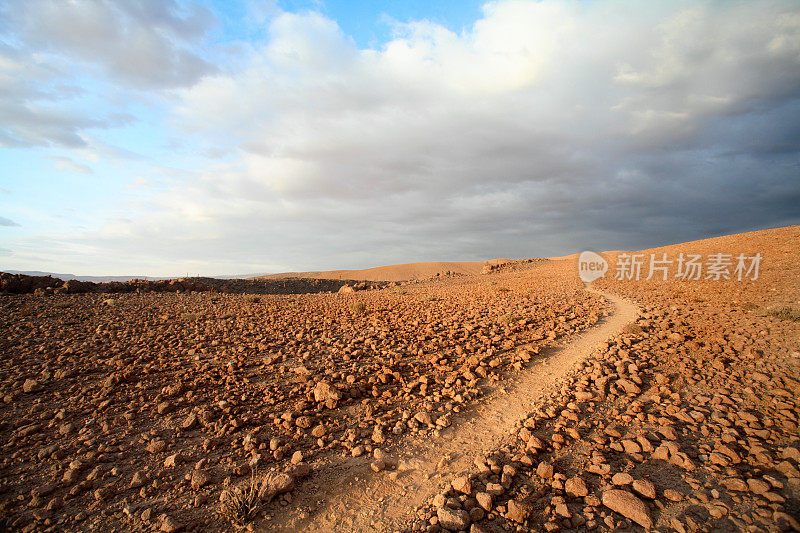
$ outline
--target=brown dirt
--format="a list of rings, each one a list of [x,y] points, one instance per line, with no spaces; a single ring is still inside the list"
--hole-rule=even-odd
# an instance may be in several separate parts
[[[513,379],[485,394],[478,407],[453,417],[453,426],[444,430],[434,439],[407,438],[397,444],[400,455],[394,458],[401,467],[391,478],[385,472],[373,473],[367,462],[357,463],[332,473],[328,483],[321,479],[322,488],[314,493],[313,498],[325,503],[312,518],[276,521],[264,530],[328,531],[332,532],[393,531],[406,519],[408,510],[421,505],[431,498],[458,473],[472,465],[476,458],[495,449],[509,432],[530,413],[530,409],[549,391],[557,380],[576,370],[577,365],[636,318],[638,311],[631,302],[612,295],[604,295],[614,304],[614,310],[611,315],[588,330],[564,339],[560,346],[545,350],[536,364],[515,375]]]
[[[615,302],[625,297],[640,307],[641,315],[593,351],[590,347],[626,322],[622,312],[598,324],[612,307],[577,280],[575,259],[512,264],[481,275],[453,276],[358,293],[258,297],[201,293],[34,295],[0,295],[0,526],[23,531],[226,531],[231,525],[216,513],[222,491],[249,483],[251,463],[269,479],[253,529],[267,530],[534,531],[587,530],[782,531],[800,528],[800,321],[800,227],[794,226],[643,251],[648,253],[762,253],[762,273],[756,281],[616,281],[613,271],[593,285]]]

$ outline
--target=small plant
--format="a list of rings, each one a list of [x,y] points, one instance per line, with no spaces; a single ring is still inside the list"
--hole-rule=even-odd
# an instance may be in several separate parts
[[[509,325],[514,319],[514,317],[510,314],[505,314],[498,317],[497,322],[501,325]]]
[[[638,324],[632,323],[633,324],[628,324],[623,328],[623,332],[629,334],[640,334],[644,331],[643,330]]]
[[[794,308],[789,306],[783,306],[771,309],[767,311],[767,315],[783,320],[787,321],[800,322],[800,310]]]
[[[348,307],[349,307],[350,311],[356,314],[364,314],[366,310],[366,306],[364,302],[359,301],[355,301],[350,303]]]
[[[236,487],[223,490],[220,500],[220,509],[219,513],[236,527],[245,527],[255,519],[260,506],[260,496],[259,492],[260,478],[257,478],[253,472],[249,483],[243,487]]]

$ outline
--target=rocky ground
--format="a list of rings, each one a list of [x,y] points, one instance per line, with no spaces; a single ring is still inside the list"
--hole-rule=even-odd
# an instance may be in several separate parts
[[[14,531],[210,531],[231,529],[230,517],[220,515],[220,498],[248,488],[254,469],[258,475],[255,528],[276,514],[314,512],[291,503],[313,482],[336,483],[324,473],[339,462],[361,456],[378,471],[392,465],[380,455],[410,434],[422,439],[449,426],[452,414],[477,403],[490,384],[500,382],[529,364],[544,346],[595,323],[609,308],[600,297],[586,293],[560,262],[537,262],[481,276],[456,277],[370,291],[286,296],[263,296],[185,292],[101,294],[42,293],[0,296],[0,450],[0,525]]]
[[[643,311],[637,322],[585,361],[541,407],[524,419],[501,447],[479,459],[408,520],[407,531],[602,531],[621,530],[700,531],[800,531],[800,433],[798,429],[800,390],[800,227],[794,227],[696,242],[653,250],[659,258],[665,253],[675,260],[679,253],[762,253],[760,278],[751,281],[723,280],[615,281],[613,269],[595,287],[635,300]]]

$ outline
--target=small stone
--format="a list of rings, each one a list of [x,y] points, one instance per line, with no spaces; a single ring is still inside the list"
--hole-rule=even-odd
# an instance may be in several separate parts
[[[138,488],[144,485],[147,481],[145,474],[141,471],[137,471],[134,475],[130,484],[130,488]]]
[[[475,495],[478,504],[487,512],[492,511],[493,500],[491,495],[486,492],[480,492]]]
[[[200,470],[193,470],[191,476],[190,480],[191,486],[193,490],[199,490],[203,486],[207,484],[211,481],[211,478],[207,472]]]
[[[472,489],[472,485],[469,476],[460,476],[452,481],[451,484],[454,490],[468,495],[471,494]]]
[[[156,439],[149,442],[146,448],[147,451],[154,454],[159,453],[166,448],[166,441]]]
[[[508,501],[507,508],[506,519],[520,523],[524,523],[527,519],[531,511],[531,507],[527,504],[512,499]]]
[[[582,478],[578,477],[574,477],[569,479],[565,482],[564,489],[566,493],[575,497],[584,497],[588,495],[588,488],[585,482]]]
[[[602,498],[603,505],[629,519],[648,529],[653,527],[653,523],[648,506],[641,500],[629,492],[617,489],[612,489],[603,493]]]
[[[613,475],[611,481],[613,485],[618,486],[624,486],[633,483],[634,479],[629,473],[621,472]]]
[[[633,481],[632,486],[633,490],[642,496],[649,499],[656,499],[656,489],[653,483],[648,480],[641,479],[637,479]]]
[[[174,518],[165,514],[161,522],[160,531],[164,533],[175,533],[182,530],[184,526]]]
[[[40,387],[39,383],[34,379],[29,379],[24,380],[26,381],[23,384],[22,389],[24,393],[32,393],[38,391]]]
[[[747,480],[747,484],[750,490],[755,494],[764,494],[768,492],[771,488],[771,484],[759,479],[751,478]]]
[[[291,458],[291,462],[294,466],[300,463],[304,460],[304,456],[302,452],[302,451],[297,450],[299,451],[294,452]]]
[[[174,467],[178,465],[181,459],[180,453],[176,453],[168,456],[165,460],[163,464],[165,468],[170,468]]]
[[[169,401],[163,401],[157,405],[157,413],[163,415],[163,414],[167,414],[173,410],[174,410],[174,405]]]
[[[265,474],[262,480],[259,495],[262,501],[269,501],[276,495],[285,493],[294,489],[294,478],[290,475],[272,470]]]
[[[446,506],[442,506],[437,509],[437,517],[440,526],[451,531],[458,531],[465,530],[470,524],[470,520],[468,512],[460,509],[452,509]]]
[[[554,470],[553,466],[549,463],[545,462],[541,462],[537,467],[536,471],[538,476],[544,479],[548,479],[552,478],[554,474]]]
[[[664,497],[669,500],[675,502],[679,502],[684,499],[684,495],[680,492],[674,489],[669,488],[664,490]]]

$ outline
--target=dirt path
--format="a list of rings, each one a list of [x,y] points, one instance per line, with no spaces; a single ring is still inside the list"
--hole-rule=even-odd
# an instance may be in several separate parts
[[[498,448],[502,440],[513,432],[515,424],[532,411],[532,407],[552,388],[556,381],[570,372],[602,343],[621,332],[622,328],[638,316],[638,308],[628,300],[590,288],[590,292],[603,296],[614,304],[614,312],[595,326],[580,334],[569,338],[566,345],[546,350],[544,358],[481,400],[481,404],[467,413],[454,417],[452,425],[437,438],[407,439],[400,443],[401,455],[397,472],[374,474],[364,460],[339,467],[340,472],[330,472],[315,496],[322,503],[317,512],[307,518],[293,518],[288,521],[275,520],[269,530],[293,530],[334,532],[395,531],[401,522],[407,520],[413,510],[437,494],[442,486],[451,480],[453,473],[467,470],[477,456]]]

